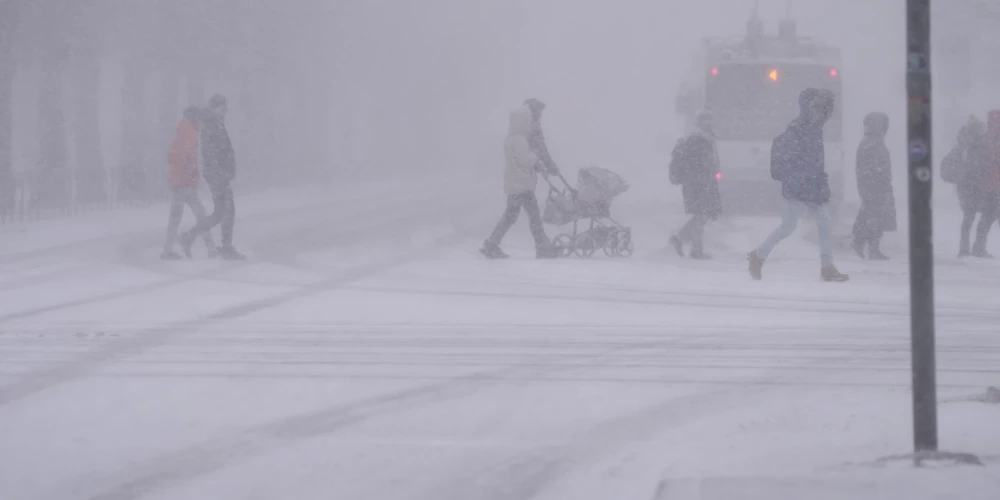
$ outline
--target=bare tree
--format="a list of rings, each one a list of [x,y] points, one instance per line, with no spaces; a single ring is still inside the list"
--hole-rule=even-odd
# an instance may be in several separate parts
[[[16,69],[16,64],[13,51],[14,33],[19,17],[21,2],[13,1],[0,1],[0,215],[11,213],[14,209],[15,197],[15,190],[12,159],[12,89],[13,79]]]

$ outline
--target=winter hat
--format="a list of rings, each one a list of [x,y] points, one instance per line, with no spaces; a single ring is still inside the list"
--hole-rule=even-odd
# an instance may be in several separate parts
[[[975,133],[982,134],[985,130],[985,124],[979,118],[974,115],[970,115],[966,127],[970,133]]]
[[[219,94],[214,94],[210,99],[208,105],[208,109],[217,109],[222,108],[227,106],[227,101],[225,97]]]
[[[864,131],[866,135],[872,135],[883,136],[886,134],[889,127],[889,118],[887,114],[879,112],[871,112],[865,116],[863,123],[864,125]]]
[[[536,98],[529,98],[524,101],[524,105],[527,105],[536,119],[542,112],[546,106],[543,102]]]

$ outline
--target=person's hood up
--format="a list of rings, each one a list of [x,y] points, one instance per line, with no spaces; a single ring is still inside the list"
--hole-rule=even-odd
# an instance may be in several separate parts
[[[889,118],[887,114],[879,112],[873,112],[866,115],[863,122],[864,124],[864,132],[866,136],[884,137],[888,131],[889,125]]]
[[[817,100],[823,100],[832,109],[834,96],[830,91],[813,88],[807,88],[800,92],[799,99],[800,114],[799,117],[804,123],[809,123],[808,118],[810,105]],[[826,121],[830,118],[830,113],[827,113]],[[823,123],[817,124],[821,126],[825,123],[825,119]]]
[[[710,111],[702,110],[695,115],[695,124],[696,132],[709,138],[714,138],[713,116]]]
[[[529,98],[524,101],[524,105],[528,106],[532,114],[534,120],[539,120],[543,111],[546,107],[545,103],[536,98]]]
[[[529,106],[525,105],[518,108],[510,113],[510,118],[508,136],[519,136],[528,137],[532,132],[534,124],[533,114]]]

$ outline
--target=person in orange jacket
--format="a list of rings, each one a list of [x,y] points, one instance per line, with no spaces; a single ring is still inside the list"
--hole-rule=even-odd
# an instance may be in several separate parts
[[[207,213],[198,196],[197,189],[200,174],[198,165],[200,116],[202,112],[199,108],[191,106],[184,110],[183,117],[177,126],[175,138],[168,154],[169,172],[169,183],[172,190],[172,199],[165,244],[161,258],[165,260],[179,260],[182,256],[173,250],[185,205],[190,208],[198,222],[206,218]],[[209,232],[204,232],[204,240],[210,256],[216,255],[218,251]]]

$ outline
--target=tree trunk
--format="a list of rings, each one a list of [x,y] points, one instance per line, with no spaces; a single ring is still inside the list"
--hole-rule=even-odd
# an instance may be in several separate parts
[[[12,46],[15,18],[14,5],[9,3],[0,3],[0,216],[12,213],[15,208],[15,181],[13,173],[12,152],[12,87],[15,70],[15,64]]]
[[[84,55],[76,67],[73,90],[75,103],[74,124],[77,165],[77,199],[83,203],[99,203],[107,200],[106,178],[107,173],[102,156],[99,111],[99,99],[100,67],[95,53]]]
[[[64,61],[61,54],[44,53],[40,72],[38,114],[39,162],[32,180],[32,205],[44,208],[60,208],[70,205],[70,191],[68,181],[64,101],[62,92]]]
[[[123,84],[122,105],[122,150],[118,196],[119,200],[134,201],[145,200],[147,196],[147,175],[144,163],[143,151],[144,147],[144,124],[143,117],[145,77],[145,70],[138,61],[128,61]]]

